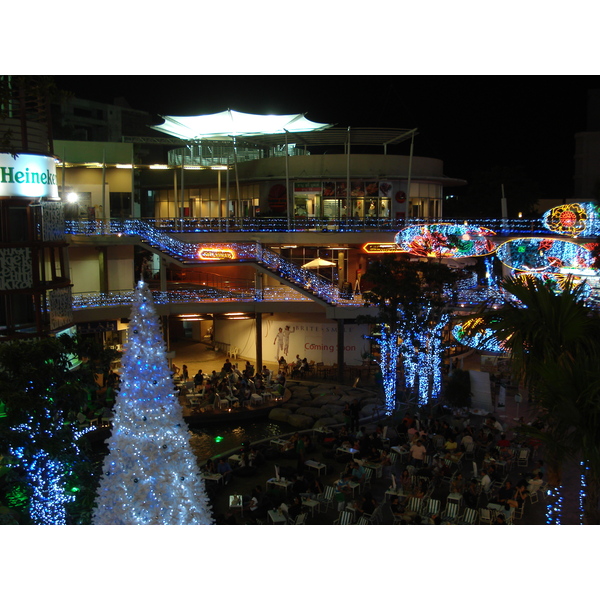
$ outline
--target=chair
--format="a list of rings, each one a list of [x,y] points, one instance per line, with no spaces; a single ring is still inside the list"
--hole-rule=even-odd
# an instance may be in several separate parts
[[[383,518],[382,514],[382,510],[381,506],[377,506],[371,515],[365,515],[365,516],[368,520],[370,524],[379,524],[381,523]]]
[[[221,410],[223,407],[228,408],[229,406],[229,400],[226,398],[221,398],[217,393],[215,396],[215,402],[218,402],[218,405]]]
[[[369,520],[366,517],[362,516],[361,516],[357,522],[356,524],[361,525],[366,525],[370,524]]]
[[[369,468],[367,468],[366,470],[365,468],[364,479],[360,482],[360,487],[361,493],[367,486],[371,487],[371,479],[373,475],[373,470]]]
[[[326,510],[333,507],[333,502],[335,494],[335,487],[327,485],[323,493],[318,495],[317,499]]]
[[[459,512],[460,508],[458,502],[448,501],[444,510],[441,515],[441,519],[446,522],[453,523],[457,521],[459,517]]]
[[[487,508],[479,508],[479,524],[492,524],[492,522],[495,518],[495,512]]]
[[[341,511],[339,515],[339,518],[332,523],[335,525],[348,525],[352,524],[353,516],[354,516],[352,512],[348,511]]]
[[[519,452],[519,454],[517,460],[517,466],[522,467],[527,467],[529,463],[529,454],[530,452],[528,448],[522,448]]]
[[[464,513],[457,522],[457,524],[466,525],[472,525],[476,523],[478,515],[477,514],[477,510],[470,508],[466,508]]]
[[[436,514],[439,514],[440,510],[441,503],[439,499],[432,499],[430,498],[425,505],[422,511],[422,516],[431,517]]]
[[[539,502],[539,496],[542,496],[542,498],[546,495],[548,488],[548,483],[544,482],[537,490],[535,493],[535,502],[532,498],[531,501],[532,504],[537,502],[538,500]],[[531,494],[530,497],[531,498]]]
[[[301,513],[294,519],[292,519],[292,518],[288,516],[288,524],[297,525],[302,525],[306,524],[307,514],[308,513]]]
[[[407,510],[415,513],[420,514],[422,505],[422,498],[413,497],[409,499],[409,502],[407,506]]]
[[[470,460],[473,461],[475,456],[475,444],[476,443],[472,442],[471,443],[467,443],[465,446],[465,452],[464,456],[466,460]]]
[[[523,517],[523,513],[525,504],[525,500],[521,505],[520,507],[516,507],[513,514],[513,519],[519,519],[519,520]]]

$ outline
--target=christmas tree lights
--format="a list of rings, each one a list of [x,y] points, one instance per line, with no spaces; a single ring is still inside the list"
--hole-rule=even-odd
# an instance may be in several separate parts
[[[122,360],[123,369],[120,387],[116,400],[112,435],[108,442],[109,452],[104,462],[93,519],[93,524],[212,524],[213,520],[203,481],[190,445],[190,433],[184,421],[181,406],[176,398],[159,321],[148,286],[142,282],[137,285],[130,321],[129,335]]]

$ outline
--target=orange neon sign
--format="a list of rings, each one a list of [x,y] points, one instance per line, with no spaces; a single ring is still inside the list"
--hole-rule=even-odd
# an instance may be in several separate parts
[[[363,250],[367,253],[398,253],[403,251],[398,244],[394,243],[367,243],[363,245]]]
[[[236,252],[232,249],[220,248],[208,247],[206,248],[201,248],[198,252],[198,258],[202,260],[234,260],[237,256]]]

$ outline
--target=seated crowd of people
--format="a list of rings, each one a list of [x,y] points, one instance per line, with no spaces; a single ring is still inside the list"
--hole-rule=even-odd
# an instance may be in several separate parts
[[[220,372],[213,371],[209,374],[204,374],[200,368],[193,378],[193,388],[195,393],[202,393],[203,405],[214,405],[217,395],[222,398],[227,398],[240,406],[248,405],[253,394],[260,394],[267,389],[277,396],[283,396],[286,380],[285,374],[280,373],[273,377],[272,372],[265,366],[260,373],[254,373],[254,368],[248,361],[243,372],[227,358]],[[189,392],[187,386],[181,385],[179,389],[179,395],[185,398]],[[181,382],[190,381],[189,376],[185,378],[181,376]],[[188,373],[187,368],[184,364],[184,372]]]

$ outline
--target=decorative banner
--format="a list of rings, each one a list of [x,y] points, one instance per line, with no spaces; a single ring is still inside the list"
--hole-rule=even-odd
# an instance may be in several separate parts
[[[590,203],[575,203],[571,204],[566,204],[555,207],[545,212],[542,216],[542,222],[545,227],[553,232],[574,237],[583,236],[597,236],[600,231],[600,207]]]
[[[377,181],[367,181],[369,182],[365,182],[365,195],[370,197],[379,196],[379,186]]]
[[[590,250],[582,245],[576,243],[563,240],[548,238],[520,238],[507,241],[497,247],[497,256],[501,262],[511,269],[522,271],[557,273],[567,274],[569,272],[576,274],[582,270],[593,268],[594,259]]]
[[[286,211],[287,207],[287,195],[286,186],[282,184],[275,184],[270,188],[268,195],[268,205],[271,210],[275,213],[282,213]]]
[[[365,194],[365,190],[363,181],[352,181],[351,184],[351,196],[354,197],[363,197]]]
[[[391,195],[392,188],[393,186],[391,182],[387,181],[382,181],[380,182],[379,183],[379,196],[382,197],[388,197],[388,199]]]
[[[336,191],[336,186],[335,182],[329,181],[325,182],[323,182],[323,197],[327,197],[331,198],[335,197]]]
[[[59,199],[56,171],[56,163],[54,157],[30,154],[20,154],[14,158],[11,154],[0,153],[0,196],[31,197],[51,199]]]
[[[412,225],[401,230],[395,237],[395,241],[402,250],[416,256],[446,258],[453,258],[488,255],[494,251],[494,243],[487,238],[496,234],[492,231],[486,228],[470,225],[463,225],[444,223],[427,225]]]

